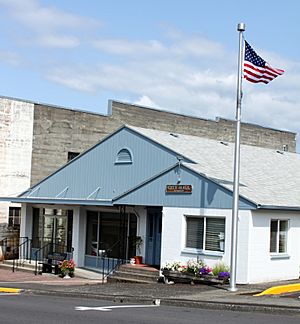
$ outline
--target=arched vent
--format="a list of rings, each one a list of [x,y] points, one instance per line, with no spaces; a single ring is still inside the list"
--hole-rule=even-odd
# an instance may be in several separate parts
[[[118,152],[117,156],[116,163],[132,163],[132,156],[129,150],[127,149],[122,149]]]

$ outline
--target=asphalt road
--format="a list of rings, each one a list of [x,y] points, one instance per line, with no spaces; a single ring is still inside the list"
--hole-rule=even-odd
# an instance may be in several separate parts
[[[242,324],[272,324],[296,324],[300,324],[300,315],[286,316],[255,313],[240,312],[213,310],[206,310],[193,308],[147,305],[116,304],[110,301],[103,301],[91,299],[56,297],[52,296],[18,295],[3,295],[0,295],[0,323],[7,324],[13,323],[32,324],[37,323],[41,324],[48,323],[70,323],[74,324],[81,323],[98,323],[105,324],[124,323],[139,324],[143,323],[160,324],[176,324],[189,323],[212,324],[216,323],[229,324],[237,323]]]

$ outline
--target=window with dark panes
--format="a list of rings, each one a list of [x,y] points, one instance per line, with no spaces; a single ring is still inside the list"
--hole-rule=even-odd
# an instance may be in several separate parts
[[[67,159],[68,163],[70,161],[79,155],[81,153],[75,152],[68,152],[68,158],[67,156],[68,161]]]
[[[197,217],[187,216],[186,219],[187,228],[186,237],[186,248],[193,248],[201,250],[219,251],[224,252],[225,228],[225,218],[209,217]]]
[[[22,207],[9,207],[9,217],[8,222],[9,226],[11,226],[19,228],[20,226],[21,208]]]
[[[273,253],[286,253],[287,251],[287,242],[288,224],[289,220],[281,220],[277,219],[275,220],[271,220],[270,227],[270,252]]]

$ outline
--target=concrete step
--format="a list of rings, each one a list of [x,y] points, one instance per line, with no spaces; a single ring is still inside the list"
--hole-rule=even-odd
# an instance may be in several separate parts
[[[132,272],[125,272],[117,270],[111,277],[117,277],[125,279],[129,279],[138,280],[146,282],[157,282],[158,278],[158,276],[149,275],[145,274],[136,273]]]
[[[158,281],[159,277],[159,271],[156,269],[148,266],[142,265],[135,265],[125,264],[127,265],[122,265],[112,274],[108,276],[107,281],[110,282],[125,282],[146,283],[154,283]]]
[[[119,270],[123,272],[136,273],[145,274],[155,276],[159,276],[159,270],[158,270],[155,268],[145,265],[140,265],[122,264],[124,265],[120,265],[118,269]]]
[[[107,278],[107,282],[113,283],[114,282],[118,282],[135,283],[148,284],[152,284],[155,282],[142,280],[135,278],[126,278],[120,277],[116,275],[114,276],[108,276]]]
[[[24,271],[30,271],[34,272],[35,268],[35,261],[31,260],[31,262],[28,260],[24,260],[20,261],[16,261],[15,266],[16,269]],[[13,260],[5,260],[0,263],[1,268],[2,267],[9,268],[13,269]]]

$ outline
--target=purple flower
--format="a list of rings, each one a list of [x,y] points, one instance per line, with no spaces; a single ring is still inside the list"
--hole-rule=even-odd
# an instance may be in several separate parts
[[[199,269],[200,276],[201,275],[207,275],[211,273],[212,271],[212,269],[210,267],[206,266]]]
[[[219,272],[218,277],[221,278],[228,277],[229,278],[230,277],[230,273],[226,271],[221,271],[223,272]]]

